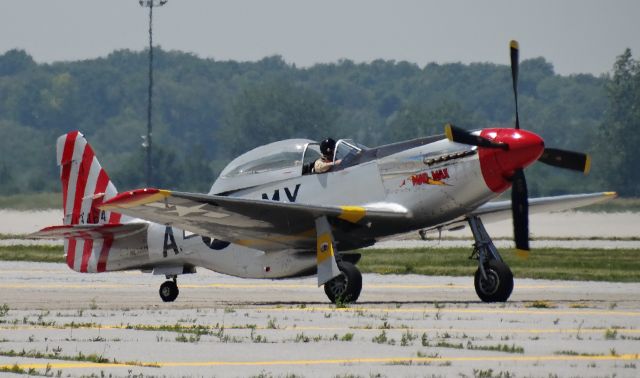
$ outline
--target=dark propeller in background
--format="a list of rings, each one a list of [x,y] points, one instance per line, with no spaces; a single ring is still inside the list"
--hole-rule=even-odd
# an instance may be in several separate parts
[[[528,199],[527,185],[523,167],[519,167],[513,171],[512,175],[508,178],[512,183],[511,197],[515,244],[519,255],[527,257],[529,250]],[[582,172],[588,174],[590,167],[590,158],[587,154],[552,148],[544,148],[542,154],[537,160],[552,166]],[[454,142],[486,148],[494,148],[509,151],[509,143],[498,142],[482,136],[473,134],[463,129],[447,124],[444,129],[448,139]],[[517,41],[510,41],[510,57],[513,89],[515,104],[515,129],[520,129],[518,106],[518,82],[519,60],[519,46]]]

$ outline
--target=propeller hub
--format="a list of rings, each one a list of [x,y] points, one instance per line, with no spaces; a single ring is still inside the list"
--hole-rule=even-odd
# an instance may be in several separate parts
[[[483,137],[498,143],[502,143],[507,145],[509,149],[488,148],[478,147],[482,176],[490,189],[495,192],[502,192],[511,186],[511,180],[516,170],[525,168],[539,159],[544,150],[544,142],[542,138],[536,134],[522,129],[502,128],[497,128],[493,129],[483,129],[480,134]]]

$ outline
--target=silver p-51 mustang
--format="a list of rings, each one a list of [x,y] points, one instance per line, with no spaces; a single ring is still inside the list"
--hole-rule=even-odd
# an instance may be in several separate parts
[[[240,277],[275,279],[316,274],[330,301],[357,301],[362,287],[361,275],[356,265],[361,255],[345,252],[373,245],[380,240],[411,231],[448,230],[468,223],[475,239],[474,252],[478,265],[474,281],[477,294],[484,301],[507,301],[513,288],[513,276],[483,226],[483,220],[513,216],[516,249],[525,254],[528,250],[528,211],[561,210],[590,204],[614,197],[616,193],[598,193],[540,198],[528,200],[523,169],[538,160],[555,166],[587,172],[589,168],[589,156],[579,153],[545,148],[543,140],[536,134],[520,129],[517,111],[518,46],[511,41],[512,68],[516,109],[516,127],[483,129],[471,133],[451,125],[446,126],[444,135],[425,137],[370,149],[350,140],[339,140],[332,150],[335,164],[327,173],[313,173],[314,162],[321,157],[319,143],[304,139],[284,140],[256,148],[236,158],[222,172],[207,195],[148,188],[118,193],[83,135],[76,131],[61,136],[57,142],[57,162],[61,168],[64,214],[63,225],[45,228],[32,236],[46,238],[63,238],[67,265],[78,272],[105,272],[137,269],[165,276],[169,279],[160,286],[160,296],[165,301],[174,301],[178,295],[177,275],[195,272],[197,266]],[[512,186],[512,201],[488,202]]]

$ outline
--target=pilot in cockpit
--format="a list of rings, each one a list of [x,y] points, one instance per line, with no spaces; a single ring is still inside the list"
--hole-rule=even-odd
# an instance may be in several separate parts
[[[320,150],[322,154],[320,158],[315,161],[314,166],[314,173],[324,173],[330,171],[333,166],[340,164],[340,160],[333,161],[334,152],[336,144],[335,140],[331,138],[327,138],[321,142],[320,146]]]

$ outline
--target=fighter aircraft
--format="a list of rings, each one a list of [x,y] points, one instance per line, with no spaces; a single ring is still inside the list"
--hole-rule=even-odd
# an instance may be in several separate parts
[[[542,138],[532,132],[520,129],[517,103],[518,43],[512,40],[510,48],[515,108],[515,128],[491,128],[470,132],[452,125],[445,125],[445,134],[369,148],[347,139],[338,140],[331,149],[334,166],[326,173],[314,173],[314,162],[321,157],[320,143],[305,139],[283,140],[253,149],[230,162],[214,183],[208,195],[147,188],[118,193],[84,136],[76,130],[57,139],[57,162],[61,170],[64,214],[63,225],[44,228],[32,236],[43,238],[63,238],[67,264],[73,270],[85,273],[131,270],[140,270],[167,277],[158,290],[163,301],[172,302],[178,297],[177,275],[195,273],[197,266],[238,277],[275,279],[317,274],[318,283],[331,301],[356,302],[362,289],[362,276],[356,266],[361,254],[348,252],[370,246],[381,240],[406,232],[457,229],[468,223],[475,240],[472,255],[479,265],[474,278],[475,290],[480,299],[487,302],[506,301],[513,290],[513,274],[498,252],[482,222],[513,216],[515,244],[521,255],[529,252],[528,212],[559,210],[582,206],[612,198],[615,194],[609,192],[528,199],[524,168],[537,161],[567,169],[588,172],[591,160],[584,154],[545,147]],[[512,186],[511,201],[489,202]]]

